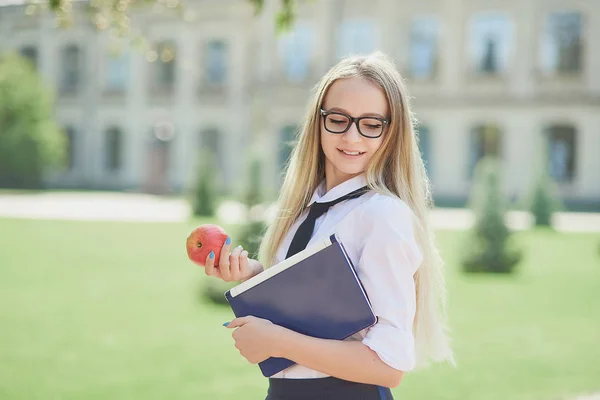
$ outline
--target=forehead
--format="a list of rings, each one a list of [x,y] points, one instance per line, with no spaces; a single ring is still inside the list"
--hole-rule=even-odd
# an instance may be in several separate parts
[[[334,82],[330,87],[323,102],[323,106],[328,109],[334,107],[343,109],[354,116],[358,116],[367,113],[375,113],[385,115],[389,115],[388,102],[385,93],[379,86],[359,77],[352,77],[354,78],[339,79]]]

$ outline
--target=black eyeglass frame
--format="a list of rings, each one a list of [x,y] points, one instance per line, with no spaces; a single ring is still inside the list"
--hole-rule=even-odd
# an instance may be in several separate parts
[[[384,133],[385,129],[390,123],[391,121],[387,119],[373,116],[357,117],[353,117],[347,114],[337,111],[327,111],[322,108],[320,110],[321,115],[324,119],[324,126],[327,131],[333,134],[342,134],[348,131],[352,125],[352,122],[356,124],[358,132],[363,136],[367,138],[379,138]],[[327,115],[340,115],[348,118],[349,122],[347,126],[343,131],[339,132],[333,132],[327,128],[326,119]],[[364,119],[374,119],[382,123],[381,133],[376,136],[370,136],[363,134],[360,128],[360,121]]]

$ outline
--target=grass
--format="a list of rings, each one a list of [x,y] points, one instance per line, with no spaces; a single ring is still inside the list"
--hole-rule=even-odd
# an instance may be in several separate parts
[[[0,380],[0,399],[264,399],[267,383],[256,367],[249,364],[235,350],[229,331],[221,325],[233,317],[229,308],[213,306],[198,298],[198,289],[206,277],[185,258],[184,239],[199,220],[182,224],[39,221],[0,218]],[[500,400],[559,399],[600,390],[600,317],[600,261],[597,250],[600,234],[560,234],[544,230],[519,233],[516,239],[526,248],[526,257],[515,276],[463,276],[457,266],[463,235],[455,232],[439,232],[438,236],[448,267],[449,306],[458,368],[441,365],[406,375],[402,385],[393,392],[398,399],[471,399]]]

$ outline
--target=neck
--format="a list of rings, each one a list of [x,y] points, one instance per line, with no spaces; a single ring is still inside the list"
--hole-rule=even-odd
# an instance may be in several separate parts
[[[326,193],[335,187],[348,180],[361,174],[362,172],[357,173],[353,174],[348,174],[338,170],[332,165],[328,163],[326,166],[325,171],[326,189]]]

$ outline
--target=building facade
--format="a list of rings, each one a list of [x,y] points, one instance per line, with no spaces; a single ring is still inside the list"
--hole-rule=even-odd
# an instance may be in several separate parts
[[[99,32],[89,18],[78,14],[73,28],[58,30],[50,14],[27,15],[27,7],[19,4],[0,6],[0,50],[15,49],[31,59],[42,76],[57,92],[56,114],[69,139],[69,168],[47,174],[51,186],[120,189],[156,192],[180,191],[192,185],[201,148],[212,150],[223,189],[237,194],[244,189],[248,159],[255,153],[264,160],[263,179],[268,196],[277,194],[282,170],[314,85],[330,66],[344,55],[382,50],[392,57],[405,77],[417,119],[421,146],[438,204],[462,203],[469,195],[475,163],[486,153],[497,154],[502,161],[505,193],[510,199],[520,199],[531,185],[537,165],[542,162],[554,178],[563,201],[575,206],[600,208],[600,2],[585,0],[320,0],[299,2],[297,18],[291,31],[276,35],[275,16],[279,1],[265,1],[263,12],[257,16],[248,0],[199,0],[189,2],[182,18],[165,11],[144,10],[133,15],[131,25],[141,28],[155,50],[144,51],[128,48],[118,56],[112,55],[116,41],[107,30]]]

